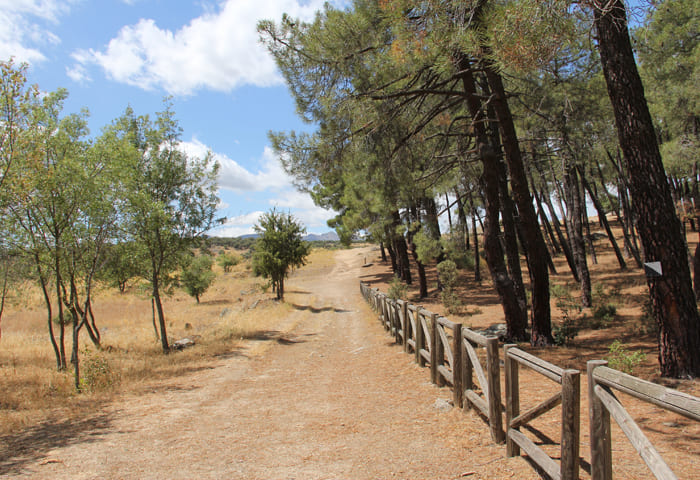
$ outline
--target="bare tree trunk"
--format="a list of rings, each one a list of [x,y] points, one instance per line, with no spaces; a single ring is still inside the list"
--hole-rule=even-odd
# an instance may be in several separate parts
[[[600,224],[605,230],[621,269],[626,270],[626,263],[619,248],[607,219],[606,214],[602,205],[593,191],[584,174],[582,169],[579,168],[582,184],[584,188],[588,193],[598,214]]]
[[[620,0],[593,0],[594,22],[598,35],[598,46],[609,96],[613,107],[619,140],[630,175],[630,191],[635,212],[638,216],[639,230],[646,261],[657,261],[661,263],[662,277],[647,278],[654,313],[660,328],[659,337],[659,361],[662,375],[670,377],[695,377],[700,375],[700,323],[687,260],[686,248],[661,159],[652,120],[647,107],[643,86],[637,70],[627,27],[625,4]]]
[[[469,195],[469,201],[471,212],[472,227],[473,235],[474,255],[475,281],[479,283],[481,282],[480,264],[480,257],[478,235],[476,221],[476,217],[478,214],[475,207],[472,194],[470,190]]]
[[[569,207],[568,214],[569,236],[571,240],[572,252],[580,280],[581,296],[581,304],[584,308],[591,307],[591,281],[587,263],[585,246],[582,228],[581,198],[578,178],[576,172],[575,168],[570,159],[565,159],[565,174],[564,179],[567,196],[567,203]]]

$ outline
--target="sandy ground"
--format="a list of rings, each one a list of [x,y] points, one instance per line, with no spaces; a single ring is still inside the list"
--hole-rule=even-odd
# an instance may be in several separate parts
[[[95,479],[197,478],[202,479],[371,479],[540,478],[523,458],[505,458],[503,446],[491,444],[486,424],[473,413],[436,408],[436,401],[451,399],[451,390],[431,385],[425,369],[421,369],[391,341],[359,294],[358,278],[368,271],[362,268],[369,249],[338,250],[335,265],[321,272],[299,271],[287,284],[287,301],[295,306],[293,314],[280,320],[278,331],[249,343],[241,354],[233,354],[209,368],[154,386],[142,395],[126,397],[81,422],[44,424],[26,433],[21,444],[28,446],[9,459],[0,459],[0,476],[7,478]]]

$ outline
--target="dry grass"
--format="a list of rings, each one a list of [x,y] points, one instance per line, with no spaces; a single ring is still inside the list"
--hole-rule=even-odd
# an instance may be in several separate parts
[[[241,353],[243,340],[273,338],[281,319],[288,317],[293,307],[273,300],[273,294],[264,290],[264,280],[252,277],[249,262],[243,262],[226,274],[216,266],[217,278],[198,305],[194,299],[179,291],[164,300],[168,337],[172,341],[187,337],[196,339],[196,347],[164,355],[153,327],[150,299],[136,286],[123,295],[114,289],[101,287],[97,293],[94,308],[102,339],[102,350],[96,350],[85,333],[81,334],[81,371],[85,390],[79,394],[74,391],[72,368],[67,372],[57,372],[55,357],[49,341],[45,309],[38,289],[26,287],[15,294],[2,319],[2,335],[0,342],[0,436],[19,431],[54,416],[72,418],[87,412],[125,392],[140,391],[155,381],[170,378],[205,367],[220,356]],[[327,250],[313,250],[307,268],[326,269],[333,261],[333,253]],[[70,332],[66,332],[66,349],[70,350]]]

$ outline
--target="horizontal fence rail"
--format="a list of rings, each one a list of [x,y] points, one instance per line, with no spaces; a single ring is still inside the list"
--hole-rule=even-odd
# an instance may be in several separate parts
[[[631,443],[657,479],[677,479],[677,477],[619,401],[613,393],[614,389],[667,410],[672,411],[696,421],[700,421],[700,398],[646,381],[607,367],[607,361],[595,360],[587,362],[589,397],[589,410],[591,445],[591,480],[612,480],[612,452],[610,426],[610,415],[614,418]]]

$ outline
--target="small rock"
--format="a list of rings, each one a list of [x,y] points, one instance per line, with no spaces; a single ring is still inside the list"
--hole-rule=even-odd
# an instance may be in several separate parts
[[[195,341],[191,338],[184,338],[173,342],[171,346],[173,350],[181,350],[195,345]]]
[[[437,399],[433,405],[434,406],[432,407],[441,412],[445,412],[450,411],[453,407],[453,402],[449,400],[441,399]]]
[[[225,317],[229,312],[230,314],[230,310],[229,308],[225,308],[221,311],[220,315],[220,319],[221,318]]]

